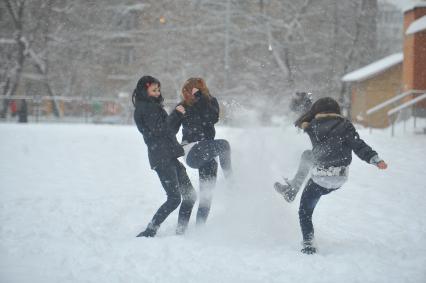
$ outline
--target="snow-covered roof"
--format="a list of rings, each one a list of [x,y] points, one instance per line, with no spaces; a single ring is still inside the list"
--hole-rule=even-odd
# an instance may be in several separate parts
[[[421,17],[410,24],[406,32],[407,35],[413,34],[418,32],[426,30],[426,16],[422,16],[424,17]]]
[[[393,66],[397,65],[403,61],[403,53],[396,53],[382,59],[347,74],[342,77],[342,81],[348,82],[357,81],[361,81],[367,79],[388,69]]]
[[[419,3],[409,4],[403,8],[403,13],[405,13],[412,10],[416,8],[422,8],[426,7],[426,2],[417,2]]]

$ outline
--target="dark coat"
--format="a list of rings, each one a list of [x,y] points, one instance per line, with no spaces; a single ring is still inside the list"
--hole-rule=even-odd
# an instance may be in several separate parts
[[[176,139],[177,130],[171,127],[171,118],[164,109],[162,103],[162,98],[147,97],[146,91],[135,103],[134,119],[138,129],[142,134],[145,142],[148,148],[148,155],[151,168],[155,169],[158,165],[166,163],[173,159],[184,155],[183,149]]]
[[[314,164],[325,168],[332,167],[349,166],[352,160],[352,150],[361,159],[369,163],[372,157],[378,154],[362,140],[351,122],[337,114],[317,114],[311,122],[302,124],[302,127],[309,136],[313,146]]]
[[[217,99],[212,96],[208,96],[202,95],[192,106],[185,106],[185,113],[184,115],[177,111],[176,110],[171,114],[173,122],[173,128],[178,129],[182,124],[182,144],[206,140],[213,140],[215,137],[215,129],[214,124],[218,122],[219,118],[219,105]]]

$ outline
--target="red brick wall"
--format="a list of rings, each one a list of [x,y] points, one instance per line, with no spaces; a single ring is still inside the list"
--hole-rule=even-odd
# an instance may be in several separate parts
[[[403,90],[426,90],[426,30],[409,35],[405,35],[405,33],[411,23],[421,17],[426,15],[426,7],[419,7],[409,11],[404,14],[404,51],[403,74]],[[426,107],[426,102],[421,103],[421,107]]]

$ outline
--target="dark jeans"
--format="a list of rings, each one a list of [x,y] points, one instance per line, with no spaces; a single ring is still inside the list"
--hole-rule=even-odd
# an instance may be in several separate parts
[[[313,240],[314,236],[314,230],[312,222],[312,218],[313,212],[321,196],[328,194],[337,189],[330,189],[324,188],[315,183],[310,179],[305,187],[301,197],[299,211],[299,219],[304,241],[309,241]]]
[[[218,165],[215,158],[219,156],[219,161],[225,177],[228,178],[232,175],[231,154],[231,150],[228,141],[221,139],[213,140],[201,141],[192,147],[187,156],[186,161],[187,165],[195,169],[199,169],[200,191],[200,198],[196,221],[199,224],[205,223],[210,212],[212,197],[212,191],[215,185],[217,176]]]
[[[168,216],[172,212],[181,204],[178,219],[178,228],[185,230],[188,224],[191,215],[192,209],[196,199],[196,193],[192,185],[184,167],[177,159],[174,159],[169,162],[161,165],[155,168],[164,189],[167,195],[167,199],[157,211],[153,217],[151,222],[154,227],[158,227]]]

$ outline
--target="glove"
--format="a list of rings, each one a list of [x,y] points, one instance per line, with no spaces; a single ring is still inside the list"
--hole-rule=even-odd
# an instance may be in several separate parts
[[[202,93],[199,89],[198,91],[194,93],[194,96],[199,99],[200,98],[202,97]]]

